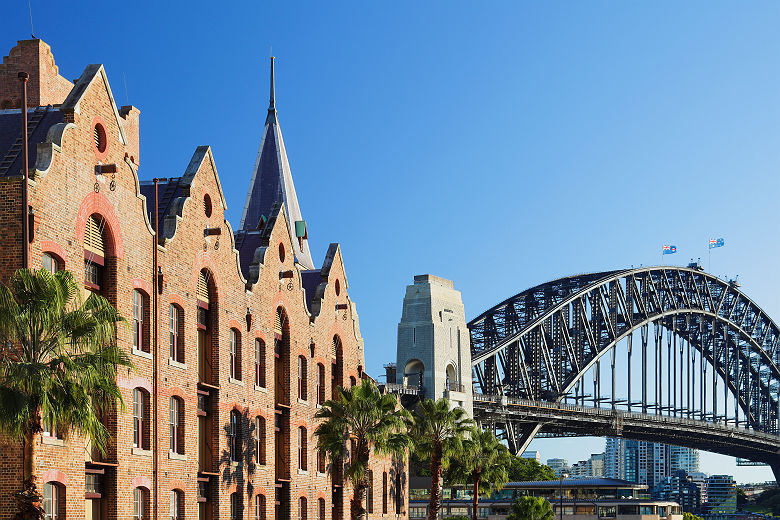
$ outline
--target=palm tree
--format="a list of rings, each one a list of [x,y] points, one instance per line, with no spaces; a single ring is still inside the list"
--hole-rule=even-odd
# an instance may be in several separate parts
[[[409,444],[409,438],[406,432],[409,413],[400,406],[396,396],[387,394],[382,395],[372,380],[364,379],[359,386],[354,386],[347,390],[340,388],[334,399],[325,402],[314,416],[323,420],[314,431],[318,439],[318,448],[326,454],[334,467],[351,454],[345,476],[351,481],[355,492],[355,508],[351,508],[353,520],[364,516],[363,500],[367,486],[369,464],[371,453],[384,454],[403,455]],[[349,454],[348,441],[353,447],[354,453]]]
[[[500,490],[508,480],[508,467],[511,462],[512,456],[508,449],[496,438],[492,432],[474,427],[463,444],[463,451],[456,456],[447,473],[446,482],[472,485],[473,499],[472,519],[476,520],[478,504],[480,494],[489,495],[495,490]]]
[[[45,270],[19,269],[12,277],[8,286],[0,284],[0,432],[23,443],[23,490],[14,494],[19,503],[19,514],[26,518],[40,517],[42,513],[39,505],[41,498],[36,485],[35,465],[36,451],[43,424],[55,425],[60,431],[75,430],[87,436],[95,447],[104,452],[110,434],[99,418],[123,401],[116,380],[118,366],[132,367],[129,357],[116,344],[116,325],[123,320],[114,307],[98,294],[92,294],[82,302],[79,287],[70,271],[60,271],[53,275]]]
[[[552,507],[548,501],[540,497],[523,496],[518,498],[512,505],[507,520],[554,520],[554,516]]]
[[[414,412],[411,434],[414,445],[414,451],[419,458],[430,460],[431,484],[429,510],[429,520],[436,520],[441,506],[440,484],[443,471],[448,467],[450,459],[458,454],[462,449],[463,441],[473,423],[462,408],[450,408],[450,402],[445,398],[441,398],[435,401],[430,398],[419,403]]]

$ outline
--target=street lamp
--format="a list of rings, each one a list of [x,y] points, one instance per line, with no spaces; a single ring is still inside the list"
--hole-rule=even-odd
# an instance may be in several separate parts
[[[559,520],[563,520],[563,480],[568,477],[568,473],[561,472],[559,482]]]

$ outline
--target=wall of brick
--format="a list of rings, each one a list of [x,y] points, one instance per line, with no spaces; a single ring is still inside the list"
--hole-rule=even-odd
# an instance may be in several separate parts
[[[37,215],[34,241],[31,245],[31,267],[40,269],[42,252],[54,252],[79,280],[84,277],[84,226],[90,214],[102,216],[108,241],[108,282],[101,291],[128,319],[133,316],[133,289],[145,291],[151,304],[158,284],[152,268],[155,246],[163,281],[149,333],[153,340],[153,324],[157,323],[158,337],[148,353],[133,350],[131,327],[119,327],[118,342],[130,355],[136,370],[118,375],[125,407],[107,421],[114,437],[102,464],[91,464],[104,470],[104,502],[109,502],[107,518],[132,518],[134,486],[148,486],[158,519],[168,515],[170,490],[183,490],[183,516],[190,519],[198,516],[198,477],[209,477],[211,518],[229,518],[231,492],[241,493],[245,518],[254,518],[254,496],[260,492],[266,496],[266,518],[273,518],[276,478],[274,421],[278,408],[274,369],[274,319],[279,307],[288,318],[287,358],[281,380],[290,396],[282,450],[289,463],[290,509],[281,518],[297,518],[299,497],[307,498],[308,520],[317,520],[318,498],[326,501],[326,518],[332,518],[332,477],[316,472],[316,366],[325,365],[326,398],[330,398],[334,335],[342,341],[342,385],[361,378],[364,355],[355,306],[350,299],[341,250],[332,244],[321,274],[323,291],[314,316],[307,306],[299,268],[292,263],[292,241],[283,211],[273,222],[255,284],[248,284],[240,269],[231,226],[224,218],[225,204],[210,148],[197,149],[187,197],[178,214],[175,235],[157,244],[146,210],[152,203],[140,195],[137,169],[139,148],[137,108],[122,109],[119,119],[103,74],[98,70],[73,110],[68,111],[61,142],[51,145],[51,160],[42,154],[30,188],[30,202]],[[61,439],[42,439],[36,467],[49,476],[65,478],[67,518],[85,518],[85,440],[73,431]],[[0,217],[4,232],[0,249],[0,277],[4,282],[20,264],[18,201],[19,180],[0,182]],[[197,280],[202,269],[208,273],[211,287],[212,350],[215,378],[204,385],[198,373]],[[133,448],[132,389],[151,390],[152,441],[148,450]],[[210,477],[198,463],[198,394],[209,394],[214,452]],[[0,516],[10,512],[14,506],[7,493],[19,486],[20,451],[3,447],[8,462],[0,472]],[[402,473],[402,502],[407,497],[405,471],[388,458],[374,457],[374,518],[396,515],[394,504],[381,514],[382,473]],[[183,310],[184,361],[180,363],[169,361],[168,312],[173,302]],[[171,454],[169,438],[170,400],[174,395],[183,402],[183,454]],[[230,461],[228,430],[233,409],[241,413],[241,456],[238,464]],[[240,332],[241,346],[241,380],[229,377],[231,327]],[[265,341],[266,388],[255,386],[255,337]],[[43,72],[46,85],[37,99],[52,100],[62,86],[52,61]],[[256,464],[254,423],[257,416],[265,418],[266,465]],[[297,431],[303,425],[308,435],[306,470],[298,471]],[[298,356],[307,359],[307,400],[297,398]],[[96,151],[93,132],[95,121],[105,126],[108,144],[104,153]],[[346,484],[340,518],[349,519],[350,486]],[[116,174],[96,175],[97,164],[116,164]],[[22,41],[8,56],[25,55],[28,45]],[[212,201],[213,213],[207,218],[203,200],[207,193]],[[389,504],[393,504],[395,477],[391,477]],[[204,236],[204,230],[218,228],[219,235]],[[292,271],[292,278],[280,278],[280,273]],[[155,452],[159,471],[154,473]],[[287,251],[282,260],[279,246]],[[41,41],[37,48],[49,50]]]

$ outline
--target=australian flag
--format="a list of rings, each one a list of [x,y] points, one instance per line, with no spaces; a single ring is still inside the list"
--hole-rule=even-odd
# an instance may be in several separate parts
[[[725,243],[724,238],[718,238],[716,239],[710,239],[709,242],[709,249],[717,248],[720,247],[724,246]]]
[[[676,253],[677,249],[678,248],[674,245],[663,245],[662,250],[663,254],[672,254]]]

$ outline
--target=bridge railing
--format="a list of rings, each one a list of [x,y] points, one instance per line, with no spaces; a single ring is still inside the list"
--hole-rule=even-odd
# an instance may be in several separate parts
[[[387,393],[390,393],[402,395],[422,395],[423,391],[419,386],[407,385],[395,383],[387,383],[382,385]]]
[[[513,404],[531,408],[557,410],[599,415],[607,417],[619,417],[625,419],[630,419],[659,422],[700,428],[705,427],[710,429],[734,431],[754,436],[760,436],[773,441],[777,441],[778,436],[773,434],[736,426],[677,417],[643,413],[567,404],[554,402],[530,400],[506,396],[475,393],[473,397],[474,403],[484,402],[504,406]]]

